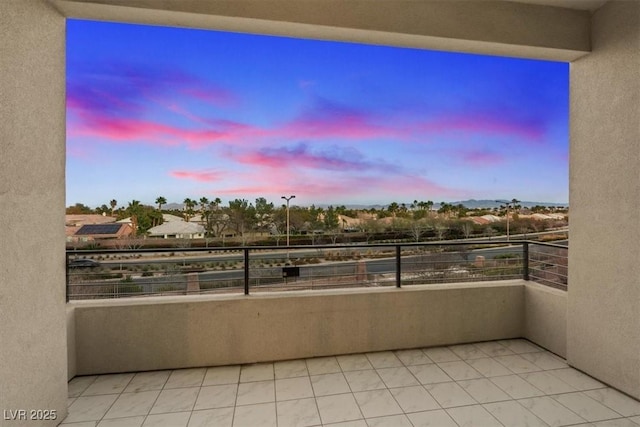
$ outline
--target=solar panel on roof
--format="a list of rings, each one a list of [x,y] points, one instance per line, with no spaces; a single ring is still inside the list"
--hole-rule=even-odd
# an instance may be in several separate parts
[[[123,224],[88,224],[83,226],[74,234],[79,235],[85,235],[108,234],[117,234]]]

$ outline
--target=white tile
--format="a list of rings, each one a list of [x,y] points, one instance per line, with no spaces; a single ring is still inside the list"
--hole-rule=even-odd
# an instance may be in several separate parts
[[[264,403],[260,404],[256,404],[236,407],[233,424],[234,427],[254,427],[258,426],[263,427],[276,427],[277,425],[276,408],[275,403]]]
[[[620,415],[581,392],[571,393],[551,396],[557,401],[577,414],[588,421],[601,421],[611,419],[620,418]]]
[[[458,427],[457,423],[449,416],[445,410],[437,410],[429,411],[407,414],[414,427]]]
[[[68,384],[68,397],[79,397],[99,376],[80,376],[78,377],[74,377]]]
[[[507,401],[503,402],[499,402],[485,404],[482,406],[486,409],[505,426],[539,427],[547,427],[547,424],[516,401]]]
[[[97,421],[86,421],[88,422],[69,423],[63,422],[63,423],[58,426],[60,427],[96,427],[97,425]],[[366,427],[366,423],[365,426]]]
[[[429,365],[419,365],[411,366],[408,368],[415,377],[423,384],[430,384],[435,383],[448,382],[452,379],[441,369],[435,364],[431,364]]]
[[[175,412],[191,411],[193,408],[200,390],[199,386],[190,388],[185,388],[162,390],[150,412],[152,414]]]
[[[534,373],[523,374],[519,375],[528,382],[546,394],[558,394],[572,392],[577,390],[568,384],[554,376],[546,372],[532,372]]]
[[[460,427],[474,427],[478,426],[487,427],[502,427],[502,424],[492,416],[489,412],[479,405],[473,405],[469,406],[466,406],[446,409],[448,413]]]
[[[137,373],[129,383],[124,391],[125,393],[145,391],[156,390],[161,390],[164,386],[172,371],[152,371],[150,372],[145,372]]]
[[[478,378],[482,378],[484,376],[476,370],[471,366],[464,361],[454,361],[452,362],[446,362],[438,363],[438,366],[447,373],[448,376],[457,381],[460,380],[466,380]]]
[[[238,388],[236,405],[248,405],[272,402],[275,402],[275,385],[273,380],[271,381],[261,381],[246,383],[241,383]]]
[[[517,354],[530,353],[541,352],[545,350],[532,343],[526,340],[522,339],[513,339],[511,340],[502,340],[498,342],[513,352]]]
[[[368,353],[366,355],[373,367],[377,369],[380,368],[399,367],[403,366],[402,362],[397,358],[393,352],[389,351],[382,352]]]
[[[354,396],[365,418],[370,418],[390,415],[403,414],[402,410],[393,397],[393,395],[386,389],[381,390],[373,390],[354,393]]]
[[[455,382],[449,382],[447,383],[442,383],[425,385],[425,387],[430,394],[434,397],[441,407],[446,408],[457,406],[472,405],[478,403]]]
[[[370,418],[366,420],[368,427],[413,427],[406,415],[395,415],[391,416],[382,417],[374,418]]]
[[[241,367],[236,365],[234,366],[228,366],[214,367],[208,368],[203,381],[202,386],[220,385],[229,384],[237,384],[239,381],[240,371]]]
[[[120,393],[123,391],[134,376],[134,374],[114,374],[110,375],[104,375],[98,376],[82,394],[82,396],[102,395]]]
[[[236,402],[238,384],[227,384],[225,385],[205,386],[200,389],[194,408],[194,410],[212,409],[229,407],[233,407]]]
[[[135,417],[131,417],[111,419],[104,419],[98,423],[97,427],[141,427],[145,419],[145,416],[137,416]]]
[[[305,360],[294,360],[274,363],[275,378],[280,379],[298,377],[307,376],[309,375],[306,364]]]
[[[405,413],[425,411],[439,409],[439,405],[431,395],[426,390],[423,386],[414,386],[410,387],[403,387],[390,389],[390,391],[393,396]]]
[[[476,359],[467,360],[467,363],[483,375],[483,376],[488,377],[503,376],[512,374],[514,372],[511,371],[503,365],[499,363],[492,358],[482,358]]]
[[[589,390],[607,387],[605,385],[585,374],[573,368],[567,368],[547,371],[578,390]]]
[[[482,350],[473,344],[464,344],[460,345],[450,346],[448,348],[452,351],[459,357],[464,360],[484,358],[488,357],[487,353],[482,352]]]
[[[99,421],[104,415],[119,396],[118,394],[113,394],[109,395],[85,396],[78,397],[68,409],[68,415],[64,422],[68,423],[84,421]]]
[[[543,370],[560,369],[567,368],[568,364],[564,360],[553,354],[548,352],[537,352],[535,353],[529,353],[521,354],[521,358],[522,357],[538,366]]]
[[[608,388],[586,391],[585,390],[584,394],[603,404],[609,408],[626,417],[640,415],[640,402],[613,389],[608,387]]]
[[[423,352],[434,362],[438,363],[442,362],[455,361],[462,360],[456,354],[446,347],[435,347],[433,348],[429,348],[423,349]]]
[[[342,371],[335,357],[320,357],[318,358],[306,359],[306,363],[309,375],[319,375],[333,373],[338,373]]]
[[[259,363],[257,364],[247,365],[243,365],[241,368],[240,382],[242,383],[259,381],[274,380],[274,370],[273,363]]]
[[[322,423],[326,424],[363,419],[363,417],[358,405],[352,393],[350,393],[336,395],[326,396],[316,398],[317,403]]]
[[[502,364],[510,370],[515,373],[526,373],[540,371],[541,368],[529,361],[519,355],[508,355],[504,356],[499,356],[495,357],[493,359]]]
[[[631,421],[630,419],[621,418],[619,419],[605,421],[595,422],[590,425],[593,427],[636,427],[637,424]]]
[[[218,427],[231,427],[233,420],[234,410],[233,406],[228,408],[211,409],[198,411],[193,411],[189,420],[188,427],[209,427],[213,426]]]
[[[512,398],[488,379],[482,378],[480,379],[476,379],[461,381],[457,383],[478,402],[481,403],[487,403],[508,400]]]
[[[175,413],[169,413],[154,415],[149,415],[145,420],[142,427],[186,427],[190,417],[191,413],[189,412],[179,412]]]
[[[388,388],[403,387],[416,385],[420,384],[409,370],[405,367],[398,367],[394,368],[383,368],[376,370]]]
[[[360,420],[351,421],[339,422],[337,423],[323,424],[323,426],[338,427],[369,427],[364,419],[360,419]]]
[[[488,355],[493,357],[498,356],[509,355],[514,354],[512,351],[497,342],[493,341],[477,343],[473,344],[480,349],[480,350]]]
[[[153,390],[134,393],[125,393],[121,394],[103,418],[118,418],[131,417],[143,415],[147,415],[151,409],[160,393],[160,390]]]
[[[310,377],[312,384],[315,396],[322,396],[345,393],[351,391],[347,382],[343,374],[341,373],[331,373],[333,374],[316,375]]]
[[[427,364],[434,363],[426,355],[422,350],[416,349],[410,350],[400,350],[395,352],[396,357],[398,357],[405,366],[418,365],[423,364]]]
[[[343,373],[350,387],[352,392],[380,389],[386,388],[384,383],[376,371],[376,370],[372,369],[368,370],[350,371]]]
[[[278,427],[297,427],[316,426],[321,424],[320,418],[315,399],[311,398],[306,399],[292,400],[281,402],[277,402],[277,413]]]
[[[368,370],[373,368],[365,354],[355,354],[351,355],[338,356],[337,360],[343,372],[351,371],[360,370]]]
[[[583,423],[587,421],[585,420],[559,403],[549,396],[544,396],[518,400],[519,403],[540,418],[550,426],[553,427],[566,426],[564,425]]]
[[[288,378],[282,379],[278,379],[275,381],[276,393],[276,400],[281,401],[314,397],[314,395],[309,376],[305,376],[303,377]]]
[[[493,377],[489,379],[501,389],[511,396],[512,398],[517,399],[540,396],[544,395],[544,393],[517,375],[509,375],[507,376]]]

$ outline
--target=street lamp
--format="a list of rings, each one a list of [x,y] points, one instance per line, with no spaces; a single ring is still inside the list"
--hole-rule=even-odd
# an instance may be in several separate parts
[[[495,201],[498,203],[504,203],[504,205],[501,205],[501,208],[506,208],[506,238],[508,242],[509,240],[509,208],[512,204],[515,210],[516,205],[520,202],[520,201],[514,198],[509,202],[505,202],[498,200]]]
[[[281,196],[281,198],[286,200],[286,218],[287,238],[287,246],[291,245],[290,244],[290,240],[289,242],[290,236],[290,223],[289,208],[289,204],[290,200],[296,197],[295,195],[291,195],[290,197]]]

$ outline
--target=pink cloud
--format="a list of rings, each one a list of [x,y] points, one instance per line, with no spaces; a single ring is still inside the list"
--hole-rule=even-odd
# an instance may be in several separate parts
[[[415,127],[418,132],[433,133],[457,132],[472,133],[476,133],[494,135],[511,135],[535,141],[540,140],[544,135],[544,129],[540,124],[533,121],[521,120],[506,114],[502,115],[492,114],[472,114],[454,115],[429,120]]]
[[[489,151],[482,151],[478,150],[472,151],[461,151],[454,153],[454,158],[460,158],[464,163],[475,166],[492,166],[503,163],[505,160],[504,156],[501,154]]]
[[[215,171],[193,171],[178,170],[169,172],[169,175],[175,178],[192,180],[200,182],[215,182],[223,180],[223,174],[219,172]]]
[[[238,105],[238,97],[230,91],[219,87],[212,87],[209,83],[209,87],[205,86],[189,87],[180,90],[180,93],[218,106],[227,107]]]
[[[321,150],[311,150],[307,144],[300,143],[292,146],[276,147],[268,147],[231,156],[241,163],[264,167],[275,168],[290,167],[353,172],[357,171],[374,170],[395,171],[398,167],[385,163],[366,160],[360,152],[353,148],[343,148],[334,146],[325,147]]]

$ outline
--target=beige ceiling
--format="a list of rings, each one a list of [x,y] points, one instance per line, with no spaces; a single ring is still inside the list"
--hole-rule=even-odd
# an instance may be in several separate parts
[[[593,12],[599,8],[609,0],[509,0],[515,2],[559,7],[572,9],[583,10],[587,10]]]

